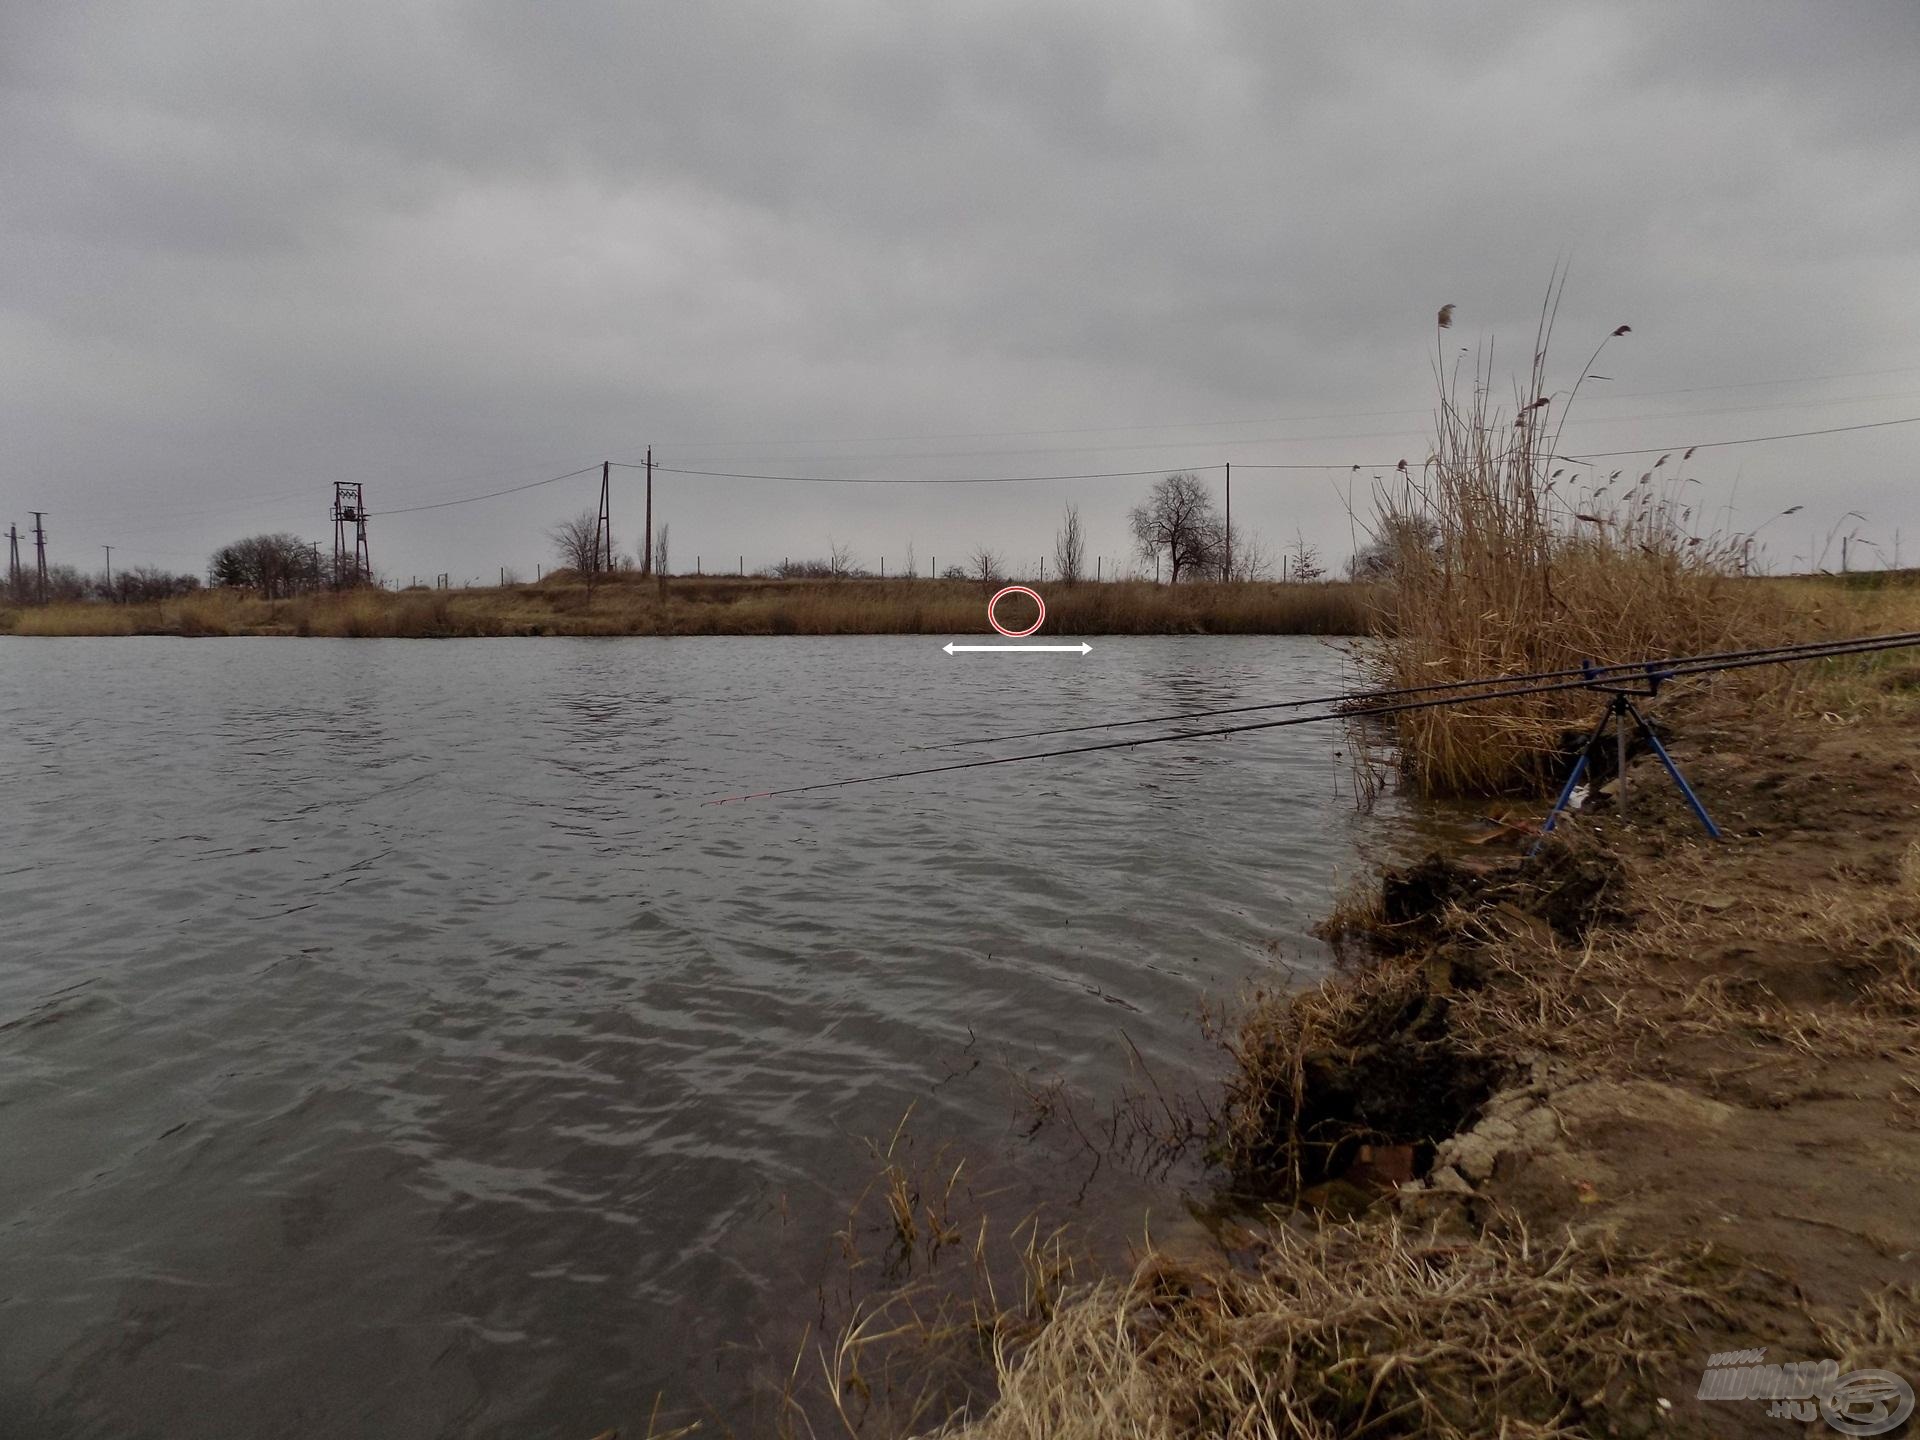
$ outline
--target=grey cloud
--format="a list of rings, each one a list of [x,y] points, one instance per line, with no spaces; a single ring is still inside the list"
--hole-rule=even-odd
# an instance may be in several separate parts
[[[1622,320],[1636,327],[1613,388],[1626,392],[1918,363],[1910,147],[1920,110],[1902,77],[1916,37],[1911,5],[1364,6],[1298,11],[1248,2],[1213,5],[223,5],[16,7],[7,14],[0,79],[8,270],[0,279],[0,365],[10,380],[2,496],[10,507],[61,508],[69,533],[114,541],[131,521],[174,554],[208,550],[244,519],[171,519],[155,492],[230,503],[312,487],[319,499],[247,512],[312,533],[334,475],[368,479],[378,508],[457,492],[460,477],[697,439],[683,453],[871,472],[1076,471],[1257,460],[1418,455],[1420,417],[1143,432],[1140,424],[1424,407],[1434,309],[1458,301],[1464,343],[1492,334],[1518,360],[1550,266],[1570,257],[1564,360]],[[678,541],[768,553],[832,531],[872,556],[933,534],[1038,552],[1063,497],[1098,510],[1095,545],[1115,551],[1130,481],[891,494],[707,484],[674,491]],[[536,490],[529,497],[390,523],[382,552],[403,569],[531,567],[545,523],[573,500]],[[1757,508],[1797,482],[1810,453],[1855,468],[1846,505],[1898,526],[1916,441],[1882,432],[1821,450],[1746,452],[1716,470]],[[1277,538],[1296,524],[1338,549],[1349,526],[1325,477],[1267,477],[1236,504]],[[1576,436],[1594,449],[1672,438],[1656,424],[1597,420],[1692,404],[1608,401],[1601,385]],[[1906,413],[1891,403],[1697,421],[1721,435]],[[1108,433],[868,445],[744,441],[1103,426]],[[1379,440],[1234,446],[1229,437],[1318,434]],[[1743,397],[1803,401],[1844,390],[1806,385]]]

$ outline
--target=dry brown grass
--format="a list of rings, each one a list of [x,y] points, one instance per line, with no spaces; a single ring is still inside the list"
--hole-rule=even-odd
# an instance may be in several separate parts
[[[970,634],[987,632],[985,605],[993,590],[976,582],[921,580],[780,580],[679,577],[661,582],[619,575],[588,588],[564,578],[532,586],[446,591],[357,591],[266,602],[221,591],[147,606],[65,605],[0,611],[0,630],[22,635],[178,634],[254,634],[348,637],[539,635],[709,635]],[[1049,606],[1043,635],[1212,634],[1364,634],[1378,607],[1367,587],[1348,584],[1203,583],[1172,587],[1139,581],[1040,586]],[[1002,621],[1024,624],[1019,596],[1003,602]]]
[[[0,609],[0,632],[28,636],[89,636],[155,634],[199,636],[241,633],[265,622],[270,610],[246,596],[224,591],[210,591],[176,599],[127,605],[80,603]]]
[[[1836,1360],[1842,1373],[1861,1368],[1889,1369],[1907,1378],[1920,1372],[1920,1284],[1892,1284],[1868,1295],[1855,1310],[1843,1314],[1815,1313],[1814,1320],[1821,1342]]]
[[[1102,1282],[1070,1298],[1038,1331],[993,1337],[1000,1399],[976,1420],[957,1419],[934,1434],[977,1440],[1105,1440],[1109,1437],[1332,1440],[1354,1436],[1573,1436],[1618,1417],[1623,1398],[1669,1354],[1674,1333],[1711,1305],[1678,1263],[1616,1252],[1600,1236],[1537,1238],[1511,1218],[1501,1218],[1466,1245],[1386,1218],[1299,1231],[1277,1219],[1264,1233],[1253,1266],[1184,1266],[1151,1254],[1127,1279]]]
[[[1662,455],[1642,469],[1604,471],[1562,458],[1560,431],[1600,348],[1564,393],[1552,389],[1547,358],[1557,291],[1549,293],[1527,378],[1519,384],[1512,410],[1494,402],[1490,359],[1465,380],[1440,357],[1436,363],[1439,400],[1433,449],[1422,467],[1404,467],[1395,490],[1381,493],[1378,532],[1392,544],[1392,619],[1372,656],[1377,682],[1393,687],[1576,667],[1582,660],[1625,661],[1775,643],[1820,633],[1817,598],[1740,574],[1746,535],[1707,530],[1695,510],[1691,451]],[[1408,713],[1396,721],[1403,775],[1419,790],[1440,795],[1541,789],[1553,777],[1563,730],[1591,721],[1592,696],[1577,693],[1540,695]]]
[[[135,611],[148,608],[98,605],[51,605],[46,607],[29,607],[0,612],[0,624],[8,632],[24,636],[47,635],[125,635],[134,633],[136,626]]]

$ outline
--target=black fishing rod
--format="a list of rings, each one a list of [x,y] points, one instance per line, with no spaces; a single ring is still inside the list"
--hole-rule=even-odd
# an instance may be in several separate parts
[[[784,796],[1042,759],[1103,752],[1182,740],[1219,737],[1338,720],[1405,713],[1432,708],[1592,688],[1598,683],[1641,677],[1653,682],[1791,661],[1870,653],[1920,645],[1920,631],[1899,634],[1741,652],[1723,652],[1668,661],[1647,661],[1581,670],[1577,678],[1487,690],[1471,695],[1440,695],[1234,725],[975,760],[788,787],[720,798],[705,803],[718,804]],[[1490,687],[1503,683],[1496,679],[1481,682]],[[1790,647],[1796,654],[1779,653]]]
[[[1291,700],[1254,703],[1164,715],[1115,720],[950,741],[931,748],[958,748],[1148,724],[1167,724],[1276,709],[1363,704],[1411,696],[1525,682],[1557,680],[1578,676],[1599,679],[1623,679],[1645,671],[1646,667],[1770,655],[1784,661],[1821,657],[1816,653],[1831,645],[1873,642],[1920,644],[1920,630],[1840,641],[1816,641],[1756,649],[1707,653],[1661,661],[1639,661],[1576,667],[1514,675],[1429,683],[1425,685],[1365,690]]]

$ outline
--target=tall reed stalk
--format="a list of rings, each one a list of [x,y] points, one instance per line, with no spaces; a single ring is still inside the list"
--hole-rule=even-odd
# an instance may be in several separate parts
[[[1432,451],[1417,470],[1403,461],[1392,487],[1379,490],[1374,532],[1386,572],[1381,644],[1371,650],[1372,679],[1386,687],[1572,667],[1588,657],[1604,662],[1692,653],[1775,639],[1788,625],[1778,592],[1740,575],[1741,536],[1700,532],[1689,486],[1668,454],[1631,482],[1565,456],[1560,440],[1568,411],[1607,345],[1630,332],[1623,324],[1601,341],[1567,389],[1550,389],[1548,352],[1565,277],[1556,271],[1543,304],[1527,376],[1515,384],[1511,408],[1494,401],[1492,344],[1483,345],[1463,381],[1461,358],[1448,362],[1444,335],[1436,339],[1435,375],[1438,397]],[[1401,715],[1396,725],[1402,775],[1417,790],[1438,795],[1540,789],[1557,770],[1565,732],[1597,714],[1596,696],[1573,692],[1444,707]],[[1450,306],[1440,315],[1440,331],[1451,326]]]

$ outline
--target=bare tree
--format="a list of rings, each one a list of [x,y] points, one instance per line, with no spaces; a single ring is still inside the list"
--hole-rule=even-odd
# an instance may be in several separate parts
[[[1171,583],[1178,583],[1184,571],[1197,570],[1200,574],[1219,564],[1221,527],[1207,489],[1197,475],[1183,472],[1166,476],[1155,484],[1145,502],[1131,510],[1129,521],[1141,557],[1157,560],[1162,551],[1167,555]]]
[[[223,546],[213,554],[209,563],[209,582],[215,586],[256,589],[264,599],[282,598],[320,587],[324,579],[317,545],[286,533],[252,536]]]
[[[663,523],[655,539],[653,565],[653,572],[657,575],[664,576],[669,573],[669,537],[670,525]]]
[[[915,548],[913,543],[910,539],[907,545],[903,573],[904,578],[912,579],[917,577],[917,567],[915,555]]]
[[[839,579],[850,578],[858,573],[858,568],[851,546],[838,543],[829,538],[829,553],[827,564],[830,578]]]
[[[1067,504],[1064,509],[1061,529],[1057,532],[1054,550],[1054,558],[1058,579],[1071,584],[1083,578],[1085,541],[1077,505]]]
[[[562,565],[573,570],[591,588],[604,566],[598,515],[592,511],[583,511],[548,531],[549,538]]]
[[[1003,558],[989,546],[983,544],[976,547],[968,559],[972,577],[989,584],[1002,578],[1005,567]]]

